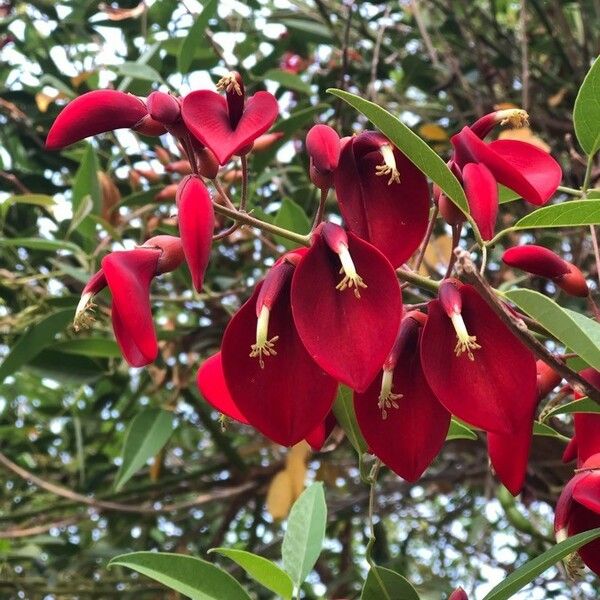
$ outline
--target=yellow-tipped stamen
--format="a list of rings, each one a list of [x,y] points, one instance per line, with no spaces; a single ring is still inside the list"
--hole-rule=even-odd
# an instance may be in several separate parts
[[[388,186],[395,182],[396,183],[400,183],[400,175],[398,170],[396,164],[393,148],[390,144],[383,144],[380,148],[384,163],[376,166],[376,176],[384,176],[389,175]]]
[[[474,350],[482,348],[476,341],[476,336],[469,335],[465,324],[461,314],[459,313],[454,313],[451,318],[452,323],[456,332],[457,338],[457,342],[454,351],[456,356],[460,356],[463,352],[467,352],[469,360],[474,361],[473,349]]]
[[[216,87],[218,91],[225,91],[230,94],[233,91],[240,96],[242,95],[242,90],[240,85],[237,80],[235,73],[231,72],[229,74],[224,76],[217,82]]]
[[[401,394],[396,394],[392,393],[393,379],[393,371],[384,369],[382,379],[381,390],[379,396],[378,407],[382,412],[382,418],[383,420],[387,419],[388,414],[387,410],[393,408],[398,409],[399,407],[397,400],[404,396]]]
[[[501,126],[509,126],[513,128],[521,128],[529,126],[529,115],[524,109],[505,109],[497,112],[496,116],[496,120],[500,122]]]
[[[87,328],[90,327],[94,320],[90,312],[93,311],[94,305],[91,301],[94,293],[88,292],[82,295],[76,309],[73,323],[73,327],[76,332],[83,328]]]
[[[367,286],[357,272],[347,246],[341,244],[339,253],[338,253],[342,266],[339,272],[344,274],[343,279],[336,285],[336,289],[342,291],[348,288],[352,289],[356,298],[360,298],[360,293],[359,288],[367,288]]]
[[[269,319],[269,309],[265,304],[261,309],[257,322],[256,337],[256,343],[251,345],[251,351],[249,356],[253,358],[258,356],[260,368],[264,370],[264,356],[276,356],[277,352],[274,348],[274,344],[279,338],[279,336],[275,336],[267,340]]]
[[[573,552],[565,557],[564,562],[566,571],[570,579],[575,580],[580,579],[584,571],[584,564],[582,559],[577,552]]]
[[[222,432],[225,432],[230,421],[230,418],[224,414],[221,414],[218,419],[219,424]]]

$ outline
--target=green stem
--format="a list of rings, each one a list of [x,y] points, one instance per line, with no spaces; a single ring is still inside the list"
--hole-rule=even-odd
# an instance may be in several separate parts
[[[417,273],[400,268],[395,271],[401,280],[412,284],[436,294],[441,283],[432,279],[417,274]]]
[[[581,190],[580,190],[573,188],[562,186],[558,186],[557,190],[564,193],[577,196],[581,196],[582,194]]]
[[[376,540],[373,518],[374,514],[375,493],[378,474],[382,464],[378,458],[374,463],[369,476],[370,491],[369,494],[368,519],[370,533],[368,542],[365,553],[366,559],[371,567],[375,567],[376,564],[372,557],[372,549]]]

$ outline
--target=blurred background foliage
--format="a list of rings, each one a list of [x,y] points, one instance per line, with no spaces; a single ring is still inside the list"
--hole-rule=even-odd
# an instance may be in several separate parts
[[[325,481],[330,516],[326,549],[304,589],[306,598],[356,598],[364,578],[368,488],[360,482],[355,451],[338,430],[320,453],[291,452],[271,444],[249,428],[224,422],[198,395],[194,379],[201,360],[217,349],[227,321],[283,247],[280,240],[242,229],[226,241],[215,244],[204,294],[193,294],[185,267],[154,282],[153,299],[162,353],[156,363],[138,371],[127,368],[112,337],[108,294],[99,295],[93,327],[76,335],[70,324],[82,287],[108,250],[131,247],[158,233],[175,233],[173,186],[186,170],[169,139],[148,138],[127,132],[103,135],[57,153],[44,151],[44,139],[52,120],[71,97],[103,86],[145,95],[158,88],[180,94],[212,85],[231,67],[241,71],[250,91],[267,88],[278,96],[282,112],[274,129],[284,137],[251,157],[251,203],[256,214],[305,234],[318,201],[308,178],[302,139],[314,121],[326,121],[347,135],[366,126],[352,110],[324,92],[329,87],[342,87],[376,101],[399,116],[446,158],[451,134],[496,106],[508,103],[528,109],[532,128],[511,133],[549,148],[564,167],[564,186],[580,186],[586,164],[573,143],[572,108],[577,90],[599,47],[600,9],[596,0],[419,0],[379,3],[347,0],[149,1],[96,2],[91,0],[10,2],[0,3],[0,343],[0,598],[175,598],[148,580],[106,565],[109,558],[125,551],[155,549],[203,555],[212,546],[234,546],[277,557],[284,517],[303,477]],[[459,583],[478,597],[514,567],[547,547],[554,501],[571,471],[559,463],[565,439],[536,436],[526,488],[518,504],[500,490],[488,468],[484,439],[449,441],[437,461],[418,484],[412,486],[385,472],[378,492],[376,561],[408,576],[426,599],[440,599]],[[554,568],[518,598],[594,598],[592,579],[572,582]],[[591,276],[596,276],[591,247],[579,230],[540,234],[536,239],[567,254]],[[440,222],[423,268],[430,273],[443,272],[450,238]],[[128,429],[131,443],[141,439],[148,443],[128,481],[120,467]],[[239,193],[239,167],[234,162],[220,177],[233,196]],[[503,206],[501,219],[527,210],[521,202]],[[552,423],[562,434],[571,434],[568,420]],[[508,274],[498,266],[494,283],[501,284]],[[264,589],[250,587],[257,598],[269,598]],[[293,476],[273,478],[286,468]]]

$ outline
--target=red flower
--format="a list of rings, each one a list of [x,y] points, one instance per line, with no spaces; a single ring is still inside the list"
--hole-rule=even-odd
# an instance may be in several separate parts
[[[92,277],[84,289],[75,316],[76,328],[84,319],[83,314],[94,295],[108,285],[112,295],[112,320],[114,333],[125,359],[131,366],[138,367],[146,365],[155,360],[158,352],[158,346],[153,324],[149,295],[150,285],[156,275],[175,270],[183,260],[183,253],[180,239],[172,236],[161,235],[152,238],[136,249],[112,253],[103,258],[101,270]]]
[[[600,454],[594,454],[585,461],[578,472],[564,488],[558,501],[555,512],[554,531],[558,542],[562,541],[568,537],[600,526]],[[600,575],[600,540],[596,540],[587,544],[578,550],[579,556],[588,567],[598,575]],[[573,564],[571,560],[569,564]]]
[[[195,176],[189,175],[180,182],[177,192],[176,200],[178,209],[178,226],[184,253],[191,274],[194,287],[199,292],[201,291],[205,272],[209,261],[212,244],[212,237],[214,226],[214,213],[212,201],[210,194],[202,180]]]
[[[216,88],[226,90],[226,97],[209,90],[203,90],[192,92],[183,99],[182,110],[183,119],[188,129],[199,141],[213,152],[221,165],[226,164],[234,154],[244,154],[251,150],[253,142],[271,127],[278,115],[278,104],[274,96],[267,91],[260,91],[246,100],[244,87],[239,73],[233,72],[220,80]]]
[[[556,285],[571,295],[585,297],[590,293],[586,280],[582,273],[576,266],[562,258],[550,250],[541,246],[531,244],[507,249],[502,256],[503,262],[508,265],[528,272],[533,274],[551,279]]]
[[[328,126],[323,124],[317,124],[310,129],[306,137],[306,149],[310,159],[310,176],[311,180],[315,186],[321,189],[328,189],[332,186],[333,180],[333,173],[338,165],[340,154],[340,140],[339,136],[335,130]]]
[[[48,134],[45,147],[53,151],[62,148],[93,135],[121,128],[130,128],[146,135],[159,135],[166,132],[164,127],[150,117],[145,103],[139,98],[131,94],[114,90],[97,90],[86,93],[74,99],[62,110],[55,120]]]
[[[419,350],[422,333],[422,321],[427,320],[421,313],[411,312],[402,320],[396,341],[384,364],[381,377],[377,376],[365,393],[354,393],[354,403],[358,424],[371,452],[381,459],[389,468],[408,481],[416,481],[435,458],[443,445],[448,431],[451,415],[439,402],[428,385],[423,372]]]
[[[338,167],[335,171],[334,180],[340,210],[348,229],[381,251],[395,267],[399,267],[411,256],[421,243],[427,227],[430,201],[429,189],[424,175],[397,149],[383,135],[373,132],[365,132],[352,138],[343,146]]]
[[[299,335],[309,354],[328,374],[359,392],[364,392],[380,370],[396,338],[402,309],[402,300],[398,280],[391,264],[377,249],[353,234],[332,223],[324,223],[315,230],[312,245],[295,270],[292,286],[292,305],[295,324]]]
[[[498,211],[498,187],[493,175],[485,165],[476,163],[468,163],[462,171],[463,184],[468,203],[470,213],[477,225],[483,240],[488,241],[494,237],[495,228]]]
[[[323,421],[330,410],[336,394],[337,382],[329,376],[314,362],[302,343],[294,325],[290,299],[291,278],[302,253],[294,252],[286,255],[275,264],[264,279],[256,288],[253,295],[232,318],[224,334],[221,351],[225,380],[234,403],[252,426],[274,441],[283,445],[292,446],[304,438]]]
[[[438,300],[431,301],[428,306],[428,319],[424,329],[421,345],[421,357],[424,373],[431,388],[438,399],[452,414],[472,425],[493,433],[506,434],[521,432],[531,425],[537,402],[536,377],[536,362],[534,356],[510,331],[473,288],[453,280],[445,280],[440,287]]]
[[[468,597],[465,591],[461,587],[457,587],[451,594],[448,599],[449,600],[468,600]]]

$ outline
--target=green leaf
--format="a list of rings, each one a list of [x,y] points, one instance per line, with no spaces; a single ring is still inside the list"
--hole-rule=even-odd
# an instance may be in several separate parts
[[[502,204],[511,202],[521,198],[520,194],[502,185],[498,185],[499,199],[499,203]]]
[[[299,588],[312,569],[321,552],[325,533],[327,510],[322,482],[314,483],[303,492],[293,505],[287,523],[287,527],[282,546],[282,554],[284,570],[290,575],[295,586]]]
[[[241,567],[253,579],[268,589],[286,600],[291,599],[293,594],[293,583],[289,575],[272,561],[252,553],[246,551],[219,547],[209,550],[209,553],[215,552],[232,560]]]
[[[57,343],[53,345],[53,349],[60,352],[91,357],[106,358],[119,358],[121,354],[118,344],[114,340],[105,338],[80,338]]]
[[[353,401],[353,393],[351,389],[344,385],[340,385],[338,391],[336,399],[332,409],[339,425],[341,426],[349,440],[359,455],[367,452],[368,448],[367,444],[362,435],[356,418]]]
[[[565,436],[546,424],[535,420],[533,428],[533,433],[534,435],[550,437],[558,438],[560,440],[564,442],[568,442],[569,438]]]
[[[302,78],[295,74],[281,69],[270,69],[261,76],[261,79],[265,79],[273,81],[281,85],[282,87],[308,95],[311,95],[311,87],[309,83],[305,82]]]
[[[16,204],[26,204],[39,206],[45,208],[51,208],[55,203],[54,199],[50,196],[41,194],[25,194],[21,195],[15,195],[9,197],[0,204],[0,214],[3,219],[10,207]]]
[[[458,206],[463,213],[468,214],[468,205],[464,191],[458,180],[439,156],[417,135],[390,113],[376,104],[351,93],[331,87],[326,91],[340,98],[352,106],[364,115],[400,150],[425,174]]]
[[[109,567],[118,565],[127,567],[147,576],[188,597],[192,600],[250,600],[250,597],[232,576],[210,563],[201,559],[180,554],[152,552],[135,552],[114,557],[109,563]]]
[[[149,46],[139,58],[136,62],[128,63],[129,65],[146,66],[148,62],[152,59],[155,54],[161,47],[161,42],[159,41]],[[120,91],[124,91],[128,89],[132,81],[135,77],[131,76],[127,76],[122,79],[117,89]],[[152,79],[152,81],[163,81],[160,75],[158,80]],[[130,67],[126,67],[127,70]]]
[[[88,196],[92,201],[92,209],[89,211],[99,215],[101,208],[101,190],[98,178],[98,172],[100,168],[97,156],[92,145],[87,143],[79,168],[76,173],[73,183],[72,194],[72,207],[74,218],[81,213],[83,209],[81,205],[87,202]],[[85,237],[89,239],[93,237],[95,232],[95,225],[90,220],[79,225],[77,231]]]
[[[155,455],[164,445],[171,435],[174,429],[172,413],[161,409],[151,408],[138,413],[131,423],[126,434],[122,455],[122,464],[115,482],[115,490],[120,490],[124,485],[140,468],[144,466],[147,460]]]
[[[73,318],[73,310],[69,308],[51,314],[29,328],[16,342],[0,366],[0,382],[26,364],[30,361],[45,348],[53,344],[56,335],[64,330],[67,325]]]
[[[579,90],[575,103],[573,117],[576,135],[581,146],[590,157],[594,155],[600,147],[600,57],[598,57],[587,74]]]
[[[583,413],[600,413],[600,405],[589,398],[585,397],[556,407],[545,415],[546,420],[551,417],[560,414]]]
[[[576,200],[549,206],[538,209],[522,218],[513,226],[517,229],[542,228],[567,227],[589,225],[596,225],[600,224],[600,200]]]
[[[304,235],[310,231],[311,223],[308,217],[304,211],[293,199],[285,197],[282,202],[281,206],[274,220],[274,224],[278,226]],[[297,248],[300,244],[298,244],[280,236],[274,236],[277,242],[289,249]]]
[[[72,232],[78,229],[78,228],[87,216],[90,215],[94,208],[94,203],[90,195],[86,195],[79,204],[76,211],[74,213],[70,224],[66,233],[65,237],[68,238]]]
[[[497,586],[486,595],[483,600],[508,600],[517,592],[536,579],[539,575],[559,561],[582,546],[600,537],[600,528],[596,528],[573,536],[557,544],[539,556],[521,566],[508,576]]]
[[[504,293],[506,298],[515,304],[528,315],[538,321],[548,332],[582,358],[593,368],[600,369],[600,324],[580,314],[561,307],[552,300],[536,291],[521,289],[514,289]]]
[[[183,41],[177,58],[178,70],[183,74],[187,73],[194,59],[195,53],[198,46],[203,44],[206,37],[205,32],[209,19],[215,14],[218,4],[217,0],[208,0],[204,5],[202,10],[198,15]]]
[[[74,243],[66,241],[38,238],[0,238],[0,247],[4,246],[15,247],[21,247],[33,250],[41,250],[53,252],[60,250],[68,250],[75,254],[82,255],[82,249]]]
[[[361,594],[361,600],[419,600],[419,596],[414,588],[406,578],[399,574],[387,568],[377,566],[370,569]]]
[[[157,70],[145,63],[127,61],[117,66],[117,72],[122,76],[134,79],[153,82],[162,82],[163,78]]]
[[[469,427],[463,423],[452,417],[446,439],[448,441],[456,439],[462,439],[477,440],[477,434]]]

